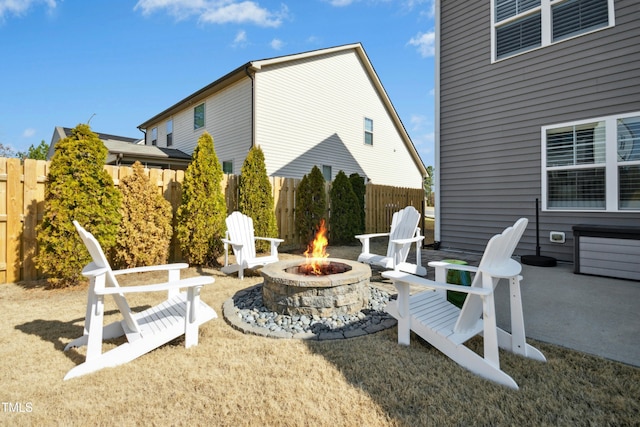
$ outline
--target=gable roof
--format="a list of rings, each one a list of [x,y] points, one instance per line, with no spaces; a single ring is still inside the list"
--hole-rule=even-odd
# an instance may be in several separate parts
[[[420,171],[422,176],[427,176],[427,170],[382,84],[361,43],[354,43],[295,54],[251,61],[246,63],[185,98],[163,111],[138,126],[140,130],[146,130],[150,125],[169,118],[174,114],[184,109],[186,105],[194,105],[217,92],[242,79],[248,77],[250,71],[258,71],[267,66],[320,56],[336,52],[352,50],[357,54],[373,84],[403,140],[407,149]]]

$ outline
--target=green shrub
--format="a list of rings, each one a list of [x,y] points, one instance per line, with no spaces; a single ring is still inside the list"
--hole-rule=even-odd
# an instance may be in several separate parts
[[[352,173],[349,177],[353,190],[356,195],[359,202],[359,209],[361,220],[360,228],[357,234],[361,234],[365,232],[366,221],[365,212],[365,203],[366,187],[365,182],[363,177],[356,173]]]
[[[329,240],[332,245],[350,244],[356,242],[355,235],[359,233],[361,229],[361,225],[360,204],[349,179],[341,169],[334,180],[330,191],[331,211],[329,224],[330,224]]]
[[[176,234],[184,255],[189,263],[202,266],[217,266],[217,258],[222,254],[223,246],[221,240],[224,236],[225,229],[226,205],[221,186],[223,175],[222,168],[215,152],[213,139],[209,133],[204,132],[199,139],[192,156],[192,161],[185,172],[182,188],[182,201],[177,212]]]
[[[120,182],[120,190],[123,196],[120,210],[122,218],[119,228],[119,236],[114,251],[114,262],[121,268],[163,264],[167,263],[172,234],[172,208],[170,203],[162,196],[151,182],[140,162],[136,161],[133,166],[133,174],[122,178]]]
[[[242,167],[239,182],[239,199],[238,201],[239,211],[253,219],[255,236],[266,237],[278,237],[278,231],[276,218],[274,208],[273,190],[267,174],[264,156],[264,154],[260,147],[255,146],[250,149]],[[259,239],[256,243],[256,250],[261,251],[265,251],[270,250],[270,243]]]
[[[107,150],[96,134],[85,124],[79,124],[72,132],[71,136],[58,141],[50,165],[45,193],[43,220],[37,229],[37,236],[39,252],[35,259],[37,268],[48,276],[48,284],[52,287],[64,287],[78,284],[81,280],[81,270],[91,259],[72,223],[75,219],[97,238],[106,254],[115,245],[120,219],[119,209],[122,195],[113,184],[113,180],[104,168],[107,155]]]
[[[321,220],[325,218],[327,205],[325,189],[325,181],[321,171],[317,166],[314,166],[309,174],[305,175],[299,184],[296,190],[296,197],[295,220],[296,230],[300,239],[300,243],[306,245],[311,242],[320,224]]]

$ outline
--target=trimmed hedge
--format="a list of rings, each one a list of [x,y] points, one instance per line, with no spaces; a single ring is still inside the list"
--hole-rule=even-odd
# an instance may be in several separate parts
[[[192,161],[186,170],[182,187],[182,202],[177,211],[177,221],[176,232],[179,243],[186,260],[191,264],[202,266],[218,266],[217,258],[222,254],[223,246],[221,241],[226,230],[225,221],[227,211],[224,196],[221,187],[223,175],[222,167],[215,152],[213,139],[209,133],[205,132],[199,137],[197,145],[192,155]]]
[[[122,218],[119,228],[119,237],[114,249],[114,263],[120,268],[128,268],[140,266],[163,264],[167,262],[172,235],[172,208],[170,203],[159,193],[157,189],[150,181],[141,163],[137,160],[133,166],[133,174],[121,179],[119,188],[123,196],[120,211]]]
[[[260,147],[255,146],[250,149],[241,169],[241,174],[239,180],[239,196],[238,205],[239,211],[253,219],[254,230],[255,236],[264,237],[278,237],[278,233],[277,222],[274,209],[274,201],[272,191],[272,187],[267,174],[264,156],[264,154]],[[270,250],[270,243],[259,239],[256,243],[256,250],[264,252]]]
[[[37,228],[37,237],[39,252],[35,259],[36,265],[47,277],[47,281],[50,287],[59,288],[78,284],[82,281],[81,270],[91,259],[72,222],[76,220],[86,229],[94,235],[106,253],[115,246],[120,218],[119,210],[121,201],[121,194],[113,184],[112,178],[104,169],[107,153],[107,148],[87,124],[80,124],[71,131],[72,135],[57,142],[50,166],[46,188],[43,219]]]

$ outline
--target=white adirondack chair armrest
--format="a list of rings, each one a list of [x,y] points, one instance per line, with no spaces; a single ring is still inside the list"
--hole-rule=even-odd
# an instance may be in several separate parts
[[[213,277],[199,276],[179,280],[179,281],[168,282],[148,285],[128,286],[112,287],[94,290],[97,295],[107,295],[127,293],[158,292],[161,291],[166,291],[174,289],[194,287],[198,287],[214,283],[215,279]]]
[[[416,236],[412,238],[402,239],[396,239],[390,241],[395,244],[402,245],[410,243],[422,241],[424,238],[424,236]]]
[[[221,239],[222,242],[226,244],[230,245],[237,249],[241,249],[244,245],[243,243],[235,242],[233,242],[227,239]]]
[[[514,260],[510,259],[499,267],[493,267],[483,268],[483,272],[487,273],[494,277],[499,278],[508,278],[518,276],[522,270],[521,264]]]
[[[428,266],[436,268],[444,268],[448,270],[453,270],[466,271],[474,273],[477,273],[479,267],[475,266],[463,265],[457,264],[453,264],[441,261],[432,261],[428,263]]]
[[[175,270],[188,268],[189,265],[186,263],[175,263],[169,264],[148,266],[136,267],[127,269],[115,270],[113,272],[114,275],[118,275],[134,273],[161,271]]]
[[[255,240],[263,240],[273,242],[277,244],[284,242],[284,239],[277,238],[259,237],[254,237]]]
[[[483,288],[459,285],[438,282],[410,274],[398,271],[386,271],[381,273],[383,277],[391,279],[394,283],[398,282],[409,285],[416,286],[453,291],[464,292],[468,294],[474,294],[484,296],[492,294],[494,290]]]
[[[390,233],[371,233],[373,234],[369,234],[357,235],[354,237],[360,240],[373,238],[382,237],[386,237],[390,235]]]
[[[86,277],[95,277],[104,274],[109,271],[109,268],[105,267],[98,267],[95,263],[91,262],[91,263],[85,266],[82,271],[81,274]]]

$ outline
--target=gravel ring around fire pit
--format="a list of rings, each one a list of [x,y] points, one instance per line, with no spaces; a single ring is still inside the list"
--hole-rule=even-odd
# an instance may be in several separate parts
[[[314,340],[328,340],[352,338],[378,332],[396,325],[397,320],[383,310],[391,298],[389,293],[369,285],[371,296],[368,306],[359,312],[352,315],[334,315],[328,318],[316,316],[292,316],[280,314],[269,310],[263,305],[262,296],[262,283],[240,291],[223,303],[223,313],[226,320],[235,328],[245,333],[274,338],[288,338]]]

